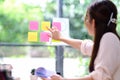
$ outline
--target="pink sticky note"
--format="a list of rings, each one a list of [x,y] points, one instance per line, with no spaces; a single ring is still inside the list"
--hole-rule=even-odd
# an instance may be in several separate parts
[[[49,42],[49,38],[51,37],[48,36],[48,32],[41,32],[40,35],[40,41],[43,42]]]
[[[59,22],[53,22],[52,25],[52,27],[56,27],[60,32],[61,30],[61,23]]]
[[[30,21],[29,26],[29,30],[38,30],[39,23],[36,21]]]

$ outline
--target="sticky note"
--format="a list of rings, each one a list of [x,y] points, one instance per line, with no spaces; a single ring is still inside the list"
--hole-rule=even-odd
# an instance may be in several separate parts
[[[33,42],[37,42],[38,41],[37,37],[37,35],[38,37],[37,32],[28,32],[28,41]]]
[[[61,23],[59,22],[53,22],[52,25],[52,27],[56,27],[60,32],[61,30]]]
[[[48,32],[41,32],[40,35],[40,41],[43,42],[49,42],[49,38],[51,37],[48,36]]]
[[[45,22],[41,22],[41,27],[43,31],[48,31],[47,27],[50,28],[50,24],[51,25],[49,21],[43,21]]]
[[[29,24],[29,30],[38,30],[39,24],[37,21],[30,21]]]
[[[60,40],[56,40],[52,39],[52,42],[60,42]]]

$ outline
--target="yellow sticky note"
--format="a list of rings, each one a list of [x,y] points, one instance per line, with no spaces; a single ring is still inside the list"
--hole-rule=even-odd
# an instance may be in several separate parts
[[[48,31],[48,29],[46,27],[50,28],[50,22],[48,21],[45,21],[41,22],[41,29],[44,31]]]
[[[60,40],[56,40],[52,39],[52,42],[60,42]]]
[[[33,42],[37,42],[38,40],[38,36],[37,32],[28,32],[28,41]]]

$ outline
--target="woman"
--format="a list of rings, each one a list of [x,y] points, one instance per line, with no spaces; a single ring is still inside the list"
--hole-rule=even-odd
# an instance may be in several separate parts
[[[78,49],[85,54],[91,56],[91,59],[89,67],[90,74],[84,77],[78,78],[68,79],[70,78],[64,78],[58,75],[54,75],[50,78],[53,80],[119,80],[120,78],[120,58],[120,38],[117,33],[116,29],[117,23],[116,24],[117,18],[117,9],[115,5],[114,5],[112,1],[108,0],[101,0],[93,3],[88,7],[85,19],[85,25],[88,31],[89,35],[93,36],[94,37],[94,41],[93,42],[90,40],[81,40],[71,39],[67,39],[61,36],[59,32],[56,28],[50,28],[49,31],[51,32],[53,40],[54,39],[59,40],[64,42],[72,46],[73,47]]]

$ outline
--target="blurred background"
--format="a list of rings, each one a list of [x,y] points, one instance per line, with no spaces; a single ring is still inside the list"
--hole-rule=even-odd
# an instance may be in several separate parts
[[[20,79],[23,80],[29,80],[30,73],[31,69],[43,66],[51,70],[56,71],[56,65],[57,57],[56,55],[57,47],[55,46],[46,45],[46,44],[42,42],[38,42],[32,43],[34,42],[28,42],[27,38],[29,29],[28,30],[29,22],[29,21],[34,20],[41,22],[42,21],[52,21],[53,18],[57,16],[58,7],[59,1],[62,1],[62,16],[63,18],[67,18],[69,19],[70,35],[71,38],[84,39],[88,38],[89,39],[93,39],[88,34],[86,29],[84,25],[84,18],[87,6],[92,2],[95,0],[0,0],[0,64],[12,64],[13,68],[13,76],[22,78]],[[61,68],[57,70],[61,70],[62,69],[63,71],[62,75],[66,77],[77,77],[86,75],[88,72],[89,58],[85,56],[82,55],[81,52],[69,46],[65,45],[62,46],[62,51],[57,52],[59,53],[61,52],[63,53],[62,58],[63,62],[61,61],[57,61],[61,63],[57,65],[64,64],[60,66],[62,67],[57,67],[57,68]],[[119,12],[118,13],[118,25],[117,30],[120,36],[120,0],[112,0],[117,6]]]

